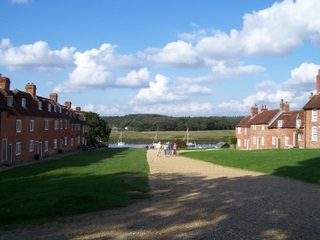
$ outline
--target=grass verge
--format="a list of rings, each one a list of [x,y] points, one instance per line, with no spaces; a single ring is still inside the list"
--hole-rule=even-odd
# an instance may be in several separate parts
[[[25,224],[41,223],[49,219],[119,207],[124,207],[139,199],[144,199],[150,197],[148,193],[150,189],[148,183],[148,178],[149,168],[146,159],[146,149],[102,149],[104,150],[88,151],[66,157],[62,159],[42,162],[5,171],[0,173],[0,194],[1,198],[0,205],[0,228],[13,228]]]
[[[222,150],[204,151],[188,151],[180,154],[188,157],[205,161],[225,166],[259,172],[274,175],[291,178],[304,181],[311,183],[320,184],[320,149],[289,149],[259,150],[243,151],[228,149],[220,149]]]

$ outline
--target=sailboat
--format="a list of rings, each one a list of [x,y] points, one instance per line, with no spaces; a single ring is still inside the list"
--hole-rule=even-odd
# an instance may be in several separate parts
[[[183,140],[185,141],[186,139],[186,146],[192,148],[192,147],[196,147],[196,143],[194,142],[189,142],[189,130],[188,128],[185,136]]]
[[[125,145],[125,142],[122,141],[122,132],[121,132],[119,137],[117,145],[120,146],[120,147]]]

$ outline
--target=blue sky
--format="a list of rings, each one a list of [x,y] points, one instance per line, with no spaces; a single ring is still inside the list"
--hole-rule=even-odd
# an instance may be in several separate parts
[[[315,80],[320,68],[320,0],[248,1],[228,0],[221,1],[203,0],[196,1],[186,0],[67,0],[1,0],[0,43],[0,73],[11,79],[11,89],[24,90],[26,84],[32,82],[37,85],[37,95],[47,97],[53,92],[58,93],[58,100],[60,104],[71,100],[73,108],[80,106],[82,110],[95,112],[103,116],[109,116],[139,113],[153,113],[174,116],[229,116],[248,115],[253,104],[266,105],[270,109],[278,108],[281,99],[290,103],[291,109],[301,109],[308,100],[310,92],[315,92]]]

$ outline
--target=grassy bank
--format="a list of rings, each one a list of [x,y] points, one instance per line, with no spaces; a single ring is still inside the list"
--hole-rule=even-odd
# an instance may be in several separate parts
[[[211,151],[189,151],[181,154],[188,157],[205,161],[225,166],[243,169],[253,171],[269,174],[291,178],[317,184],[320,184],[320,149],[286,149],[264,150],[243,151],[227,149],[221,149],[223,150]]]
[[[152,143],[157,134],[157,140],[166,141],[174,141],[178,139],[183,139],[186,133],[185,131],[172,131],[144,132],[126,131],[122,133],[122,137],[124,142],[129,143],[146,143],[144,144]],[[193,142],[200,143],[213,143],[221,141],[227,141],[228,137],[232,136],[233,138],[235,135],[235,130],[214,130],[212,131],[189,131],[189,140]],[[111,143],[117,142],[121,132],[111,132],[110,139]]]
[[[1,198],[0,205],[0,227],[42,222],[47,219],[113,208],[126,206],[139,199],[149,198],[148,176],[149,168],[146,159],[145,149],[105,149],[87,151],[58,160],[53,160],[16,168],[6,171],[0,173],[0,194]]]

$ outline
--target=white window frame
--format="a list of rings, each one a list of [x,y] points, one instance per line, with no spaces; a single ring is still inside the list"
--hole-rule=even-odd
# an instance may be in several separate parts
[[[238,127],[238,134],[241,134],[241,127]]]
[[[289,140],[291,139],[287,136],[285,136],[284,143],[285,141],[285,146],[289,146],[290,144]]]
[[[66,140],[68,140],[67,135],[64,140],[64,145],[66,146],[68,141]]]
[[[42,110],[42,102],[38,102],[38,110]]]
[[[312,127],[311,132],[312,137],[312,141],[314,142],[318,141],[318,128],[316,127]]]
[[[54,139],[54,149],[57,149],[58,147],[58,143],[57,139]]]
[[[60,120],[60,129],[63,129],[63,120]]]
[[[241,139],[237,139],[237,143],[238,147],[241,147]]]
[[[7,105],[10,107],[14,106],[13,105],[13,95],[9,95],[8,97],[7,95]]]
[[[49,130],[49,120],[47,119],[45,119],[45,130]]]
[[[247,130],[249,129],[245,128],[244,129],[244,134],[247,135]]]
[[[317,122],[318,116],[318,110],[316,109],[312,109],[312,122]]]
[[[30,140],[29,143],[29,152],[33,152],[34,150],[34,140]]]
[[[255,135],[254,137],[253,135],[253,144],[257,145],[256,144],[257,140]]]
[[[21,133],[22,131],[22,120],[18,119],[16,121],[16,133]]]
[[[300,133],[298,133],[298,141],[302,141],[302,134]]]
[[[15,151],[17,156],[20,155],[21,155],[21,142],[16,142],[16,151]]]
[[[34,120],[30,120],[30,132],[33,132],[34,130]]]
[[[261,125],[261,130],[265,130],[265,126],[263,125]]]
[[[58,120],[55,120],[54,123],[54,130],[56,130],[60,127],[58,126],[59,124]]]
[[[48,107],[48,111],[51,112],[51,104],[49,102]]]
[[[276,137],[274,136],[272,136],[272,145],[276,145]]]
[[[65,129],[68,129],[68,120],[65,120]]]
[[[283,120],[278,120],[277,122],[277,126],[278,128],[282,128],[283,124]]]
[[[24,108],[26,108],[26,100],[27,99],[23,98],[21,100],[21,106]]]
[[[262,135],[261,140],[261,145],[264,146],[265,144],[265,139]]]

